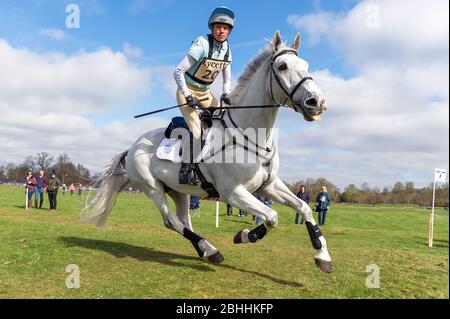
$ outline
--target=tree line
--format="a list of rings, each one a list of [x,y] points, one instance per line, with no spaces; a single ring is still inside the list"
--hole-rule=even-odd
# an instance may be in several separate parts
[[[433,182],[428,187],[417,188],[412,180],[404,183],[398,181],[392,186],[386,186],[382,189],[375,187],[370,187],[368,183],[364,182],[359,187],[354,184],[350,184],[342,191],[331,182],[324,178],[315,179],[309,178],[293,183],[289,183],[285,182],[291,190],[296,194],[299,190],[301,185],[305,186],[313,201],[315,200],[315,196],[320,192],[323,186],[326,186],[332,201],[340,203],[377,205],[384,204],[392,204],[415,205],[430,207],[432,203]],[[56,174],[62,183],[80,183],[85,185],[94,180],[96,176],[92,176],[89,170],[79,163],[73,163],[67,154],[63,153],[55,157],[45,152],[41,152],[34,156],[27,156],[22,163],[17,165],[13,163],[0,166],[0,181],[7,182],[23,183],[26,177],[26,173],[30,170],[36,173],[41,169],[45,171],[46,175],[50,175],[51,171],[55,170]],[[449,204],[449,187],[448,183],[442,184],[440,183],[436,185],[435,206],[448,208]],[[137,185],[131,185],[135,190]]]
[[[415,186],[414,182],[410,181],[404,183],[399,181],[392,186],[386,186],[381,189],[377,187],[370,187],[368,183],[364,182],[359,187],[354,184],[350,184],[342,191],[331,182],[324,178],[308,179],[299,181],[291,184],[286,183],[295,194],[299,191],[301,184],[305,186],[307,191],[311,196],[311,200],[315,200],[315,196],[321,191],[322,186],[326,186],[329,194],[333,202],[353,204],[379,205],[386,204],[419,205],[419,206],[430,207],[432,204],[433,183],[426,187],[418,188]],[[449,208],[449,184],[437,183],[435,193],[435,206]]]
[[[61,183],[66,184],[74,183],[86,185],[94,178],[88,169],[81,164],[72,162],[67,154],[63,153],[55,157],[46,152],[41,152],[34,156],[27,156],[22,163],[18,164],[10,163],[0,166],[0,181],[14,183],[24,183],[28,171],[32,171],[36,175],[38,175],[39,170],[44,170],[48,177],[51,173],[53,169],[56,173],[56,176],[60,179]]]

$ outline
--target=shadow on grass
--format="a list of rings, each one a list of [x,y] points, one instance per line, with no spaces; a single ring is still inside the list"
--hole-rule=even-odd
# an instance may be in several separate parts
[[[449,248],[449,242],[448,240],[434,239],[433,240],[433,246],[436,247],[445,248]],[[425,246],[428,246],[428,238],[424,237],[416,237],[418,236],[414,237],[417,239],[416,242]]]
[[[223,219],[226,221],[238,223],[242,223],[246,224],[253,225],[253,223],[246,220],[239,220],[228,218]],[[256,225],[255,226],[256,228]]]
[[[69,247],[73,246],[96,250],[101,250],[110,254],[118,258],[131,257],[141,261],[146,261],[157,262],[168,266],[187,267],[201,271],[216,271],[213,269],[204,265],[191,265],[176,261],[177,260],[199,261],[199,257],[195,257],[159,251],[149,248],[141,247],[128,244],[109,241],[75,237],[58,237],[59,240],[65,243]],[[254,275],[266,279],[270,280],[278,284],[294,287],[303,287],[302,283],[289,281],[252,271],[224,264],[214,264],[216,266]]]
[[[301,287],[305,286],[301,283],[292,281],[283,280],[285,279],[276,278],[266,274],[262,274],[257,272],[239,268],[232,266],[224,264],[216,264],[216,266],[229,269],[246,273],[250,274],[266,279],[270,280],[276,283],[281,285],[285,285],[293,287]]]
[[[63,241],[68,246],[75,246],[95,250],[101,250],[110,254],[117,258],[131,257],[141,261],[150,261],[159,263],[170,266],[183,267],[189,267],[195,270],[204,271],[215,271],[206,265],[191,265],[176,261],[179,260],[198,261],[199,259],[195,257],[159,251],[151,248],[141,247],[128,244],[109,241],[75,237],[59,237],[59,240]]]

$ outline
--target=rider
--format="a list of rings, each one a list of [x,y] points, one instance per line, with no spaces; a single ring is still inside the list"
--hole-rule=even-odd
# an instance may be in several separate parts
[[[193,171],[193,145],[199,146],[201,134],[201,126],[199,117],[196,110],[196,107],[206,108],[211,107],[217,107],[219,103],[211,93],[209,88],[221,71],[223,78],[223,93],[220,100],[230,105],[229,96],[231,85],[231,63],[232,59],[231,52],[227,39],[235,25],[235,16],[232,10],[226,7],[222,6],[213,10],[208,23],[211,33],[206,36],[199,36],[192,44],[187,55],[177,67],[174,73],[174,77],[178,87],[176,95],[178,105],[187,104],[180,109],[189,127],[191,133],[191,137],[189,142],[190,152],[183,152],[183,156],[180,172],[180,184],[186,184],[195,185],[199,183],[197,176]],[[189,159],[184,154],[190,154]]]

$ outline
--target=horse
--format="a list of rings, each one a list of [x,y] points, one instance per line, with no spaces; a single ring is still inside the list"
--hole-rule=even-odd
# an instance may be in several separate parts
[[[323,94],[308,72],[308,63],[298,56],[301,41],[299,32],[290,46],[283,42],[280,32],[276,31],[272,40],[247,66],[230,95],[231,106],[224,111],[223,121],[212,121],[212,128],[222,131],[226,125],[240,130],[264,128],[269,133],[265,136],[259,151],[253,163],[198,163],[198,167],[204,178],[216,191],[222,201],[259,217],[264,222],[252,230],[244,229],[238,232],[233,239],[234,244],[251,244],[261,240],[278,225],[278,213],[258,200],[253,194],[262,196],[289,207],[301,213],[306,222],[306,227],[313,247],[316,251],[314,258],[316,267],[327,273],[332,272],[332,265],[325,238],[314,219],[312,211],[306,203],[293,194],[278,176],[279,168],[279,154],[273,143],[273,130],[279,107],[287,107],[298,113],[308,122],[318,121],[327,108]],[[131,181],[139,186],[142,190],[156,205],[163,218],[165,227],[178,233],[191,242],[201,259],[211,263],[220,263],[224,261],[224,257],[217,248],[193,229],[189,213],[189,195],[195,195],[204,198],[210,194],[199,185],[179,185],[179,163],[159,159],[155,154],[158,146],[164,138],[165,129],[157,129],[145,133],[126,151],[114,157],[97,179],[96,185],[97,191],[87,202],[81,214],[82,223],[94,223],[99,227],[104,226],[120,190]],[[167,199],[166,193],[172,198],[176,207],[176,213],[172,212]],[[273,107],[259,108],[235,107],[247,105],[268,105]],[[235,151],[230,148],[225,148],[224,152]]]

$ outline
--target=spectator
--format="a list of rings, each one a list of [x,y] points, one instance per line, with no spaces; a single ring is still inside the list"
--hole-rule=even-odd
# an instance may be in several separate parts
[[[310,198],[309,194],[306,192],[306,188],[303,184],[302,186],[301,184],[299,192],[297,193],[297,197],[304,201],[307,204],[309,204]],[[298,220],[301,213],[296,211],[295,224],[298,224]],[[300,224],[303,224],[304,222],[303,215]]]
[[[247,212],[243,211],[245,210],[239,209],[239,217],[243,217],[247,216]]]
[[[82,183],[78,184],[78,195],[81,196],[82,192],[82,184],[80,184]]]
[[[318,214],[318,221],[319,225],[324,225],[325,223],[326,215],[331,201],[329,195],[325,186],[323,186],[321,192],[317,195],[316,202],[316,207]]]
[[[57,202],[57,193],[60,185],[60,181],[56,176],[56,174],[54,170],[51,173],[50,180],[49,178],[47,190],[49,199],[50,206],[49,211],[53,211],[56,210]]]
[[[73,195],[73,193],[75,189],[75,187],[74,183],[71,183],[69,187],[70,194]]]
[[[66,184],[62,184],[63,195],[65,195],[66,189]]]
[[[233,209],[231,205],[227,203],[227,216],[232,216],[232,211]]]
[[[48,184],[48,179],[45,175],[45,174],[44,170],[40,170],[39,175],[37,178],[37,186],[35,194],[35,207],[38,208],[37,204],[38,198],[39,196],[39,207],[41,210],[44,199],[44,192],[46,191]]]
[[[31,209],[32,209],[32,198],[36,191],[37,181],[36,177],[33,175],[31,171],[29,171],[27,175],[26,186],[26,187],[28,190],[28,208]],[[37,201],[37,199],[35,196],[35,201]],[[37,207],[37,203],[35,203],[36,205]]]

